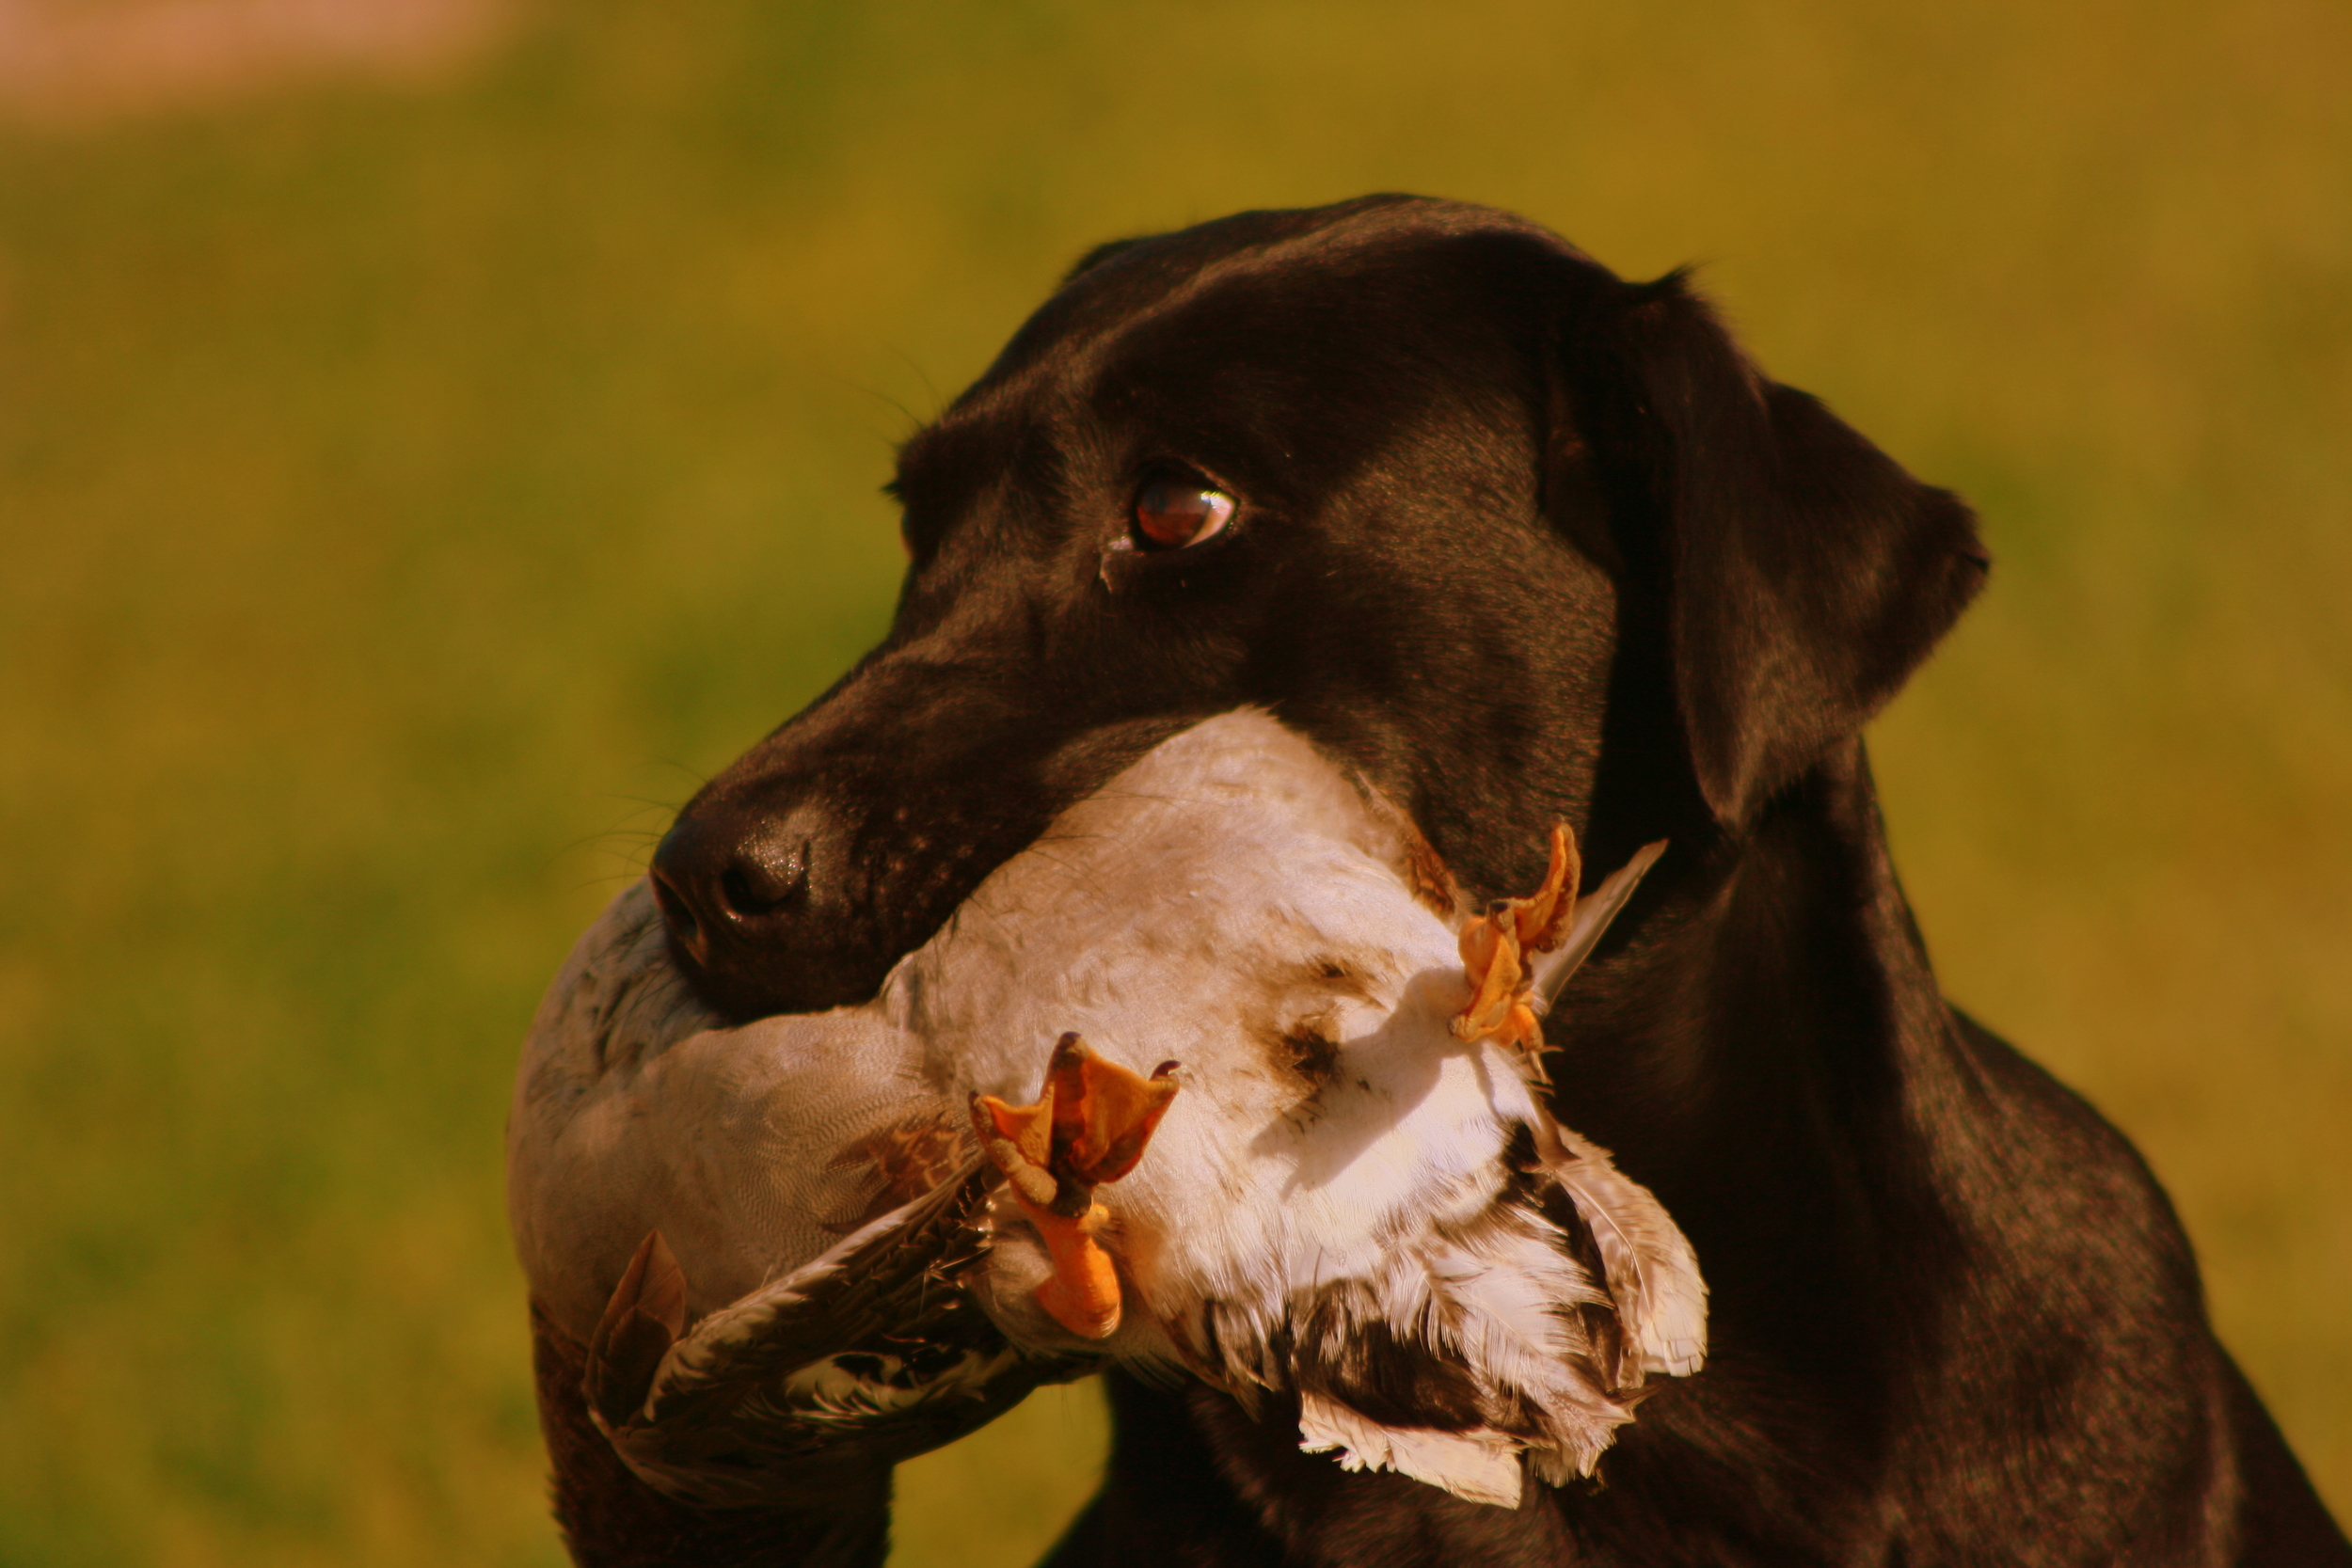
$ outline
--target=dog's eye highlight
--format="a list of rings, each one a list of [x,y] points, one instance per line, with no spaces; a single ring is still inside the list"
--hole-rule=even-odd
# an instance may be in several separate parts
[[[1197,545],[1223,531],[1234,515],[1237,504],[1231,495],[1199,481],[1161,480],[1146,483],[1137,495],[1134,508],[1134,530],[1137,546],[1146,549],[1174,549]]]

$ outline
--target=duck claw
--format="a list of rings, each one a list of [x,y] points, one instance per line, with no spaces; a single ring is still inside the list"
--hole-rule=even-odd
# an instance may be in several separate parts
[[[1037,1103],[1015,1107],[992,1095],[974,1095],[971,1116],[986,1156],[1005,1176],[1016,1201],[1040,1232],[1052,1263],[1051,1276],[1038,1291],[1038,1301],[1061,1325],[1085,1338],[1101,1339],[1115,1332],[1121,1316],[1121,1295],[1115,1266],[1097,1238],[1111,1216],[1093,1196],[1096,1186],[1116,1180],[1132,1171],[1179,1088],[1174,1062],[1162,1063],[1149,1078],[1097,1054],[1073,1032],[1057,1042]]]
[[[1666,849],[1667,842],[1661,839],[1643,846],[1624,865],[1605,879],[1592,894],[1576,900],[1572,919],[1558,946],[1530,966],[1532,979],[1546,1006],[1554,1001],[1630,898],[1642,879]]]
[[[1521,950],[1530,954],[1546,952],[1557,945],[1568,930],[1578,901],[1575,892],[1581,881],[1581,861],[1572,832],[1565,821],[1556,823],[1549,837],[1548,872],[1534,895],[1502,901]]]
[[[1538,1015],[1589,952],[1665,847],[1662,841],[1646,846],[1588,897],[1576,897],[1582,864],[1571,830],[1563,821],[1552,828],[1548,871],[1535,894],[1498,900],[1466,925],[1458,940],[1471,997],[1451,1022],[1451,1033],[1467,1043],[1486,1038],[1517,1052],[1525,1076],[1539,1086],[1550,1086],[1541,1060],[1544,1046]],[[1550,963],[1534,960],[1556,948],[1564,950]]]

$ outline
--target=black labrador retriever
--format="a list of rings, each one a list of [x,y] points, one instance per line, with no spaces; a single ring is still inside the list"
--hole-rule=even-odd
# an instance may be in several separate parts
[[[675,961],[717,1006],[742,1017],[853,1003],[1057,813],[1183,725],[1242,705],[1264,705],[1404,803],[1473,897],[1533,886],[1551,821],[1577,823],[1599,868],[1661,837],[1676,847],[1570,990],[1554,1031],[1564,1117],[1658,1194],[1694,1243],[1712,1291],[1712,1355],[1701,1375],[1659,1387],[1590,1484],[1537,1490],[1514,1512],[1301,1453],[1279,1413],[1256,1423],[1218,1393],[1112,1378],[1115,1439],[1105,1484],[1050,1560],[1057,1564],[2352,1563],[2352,1552],[2207,1322],[2191,1251],[2166,1199],[2128,1144],[2074,1096],[1943,1000],[1890,864],[1859,731],[1955,621],[1987,571],[1967,507],[1915,480],[1810,397],[1760,376],[1680,277],[1628,284],[1537,226],[1477,206],[1379,196],[1312,211],[1252,213],[1093,252],[944,417],[906,445],[896,482],[912,563],[889,638],[826,694],[715,779],[681,814],[652,865]],[[817,1513],[684,1509],[628,1478],[580,1413],[577,1350],[542,1326],[542,1392],[565,1528],[583,1562],[880,1561],[888,1476]]]

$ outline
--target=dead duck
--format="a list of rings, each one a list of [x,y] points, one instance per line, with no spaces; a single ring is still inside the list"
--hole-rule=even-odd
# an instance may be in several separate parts
[[[1472,915],[1410,822],[1263,712],[1212,718],[1155,748],[998,871],[861,1006],[720,1028],[668,969],[655,911],[641,886],[617,898],[551,988],[526,1051],[510,1129],[510,1212],[533,1293],[561,1327],[593,1342],[589,1404],[628,1461],[657,1486],[708,1502],[774,1496],[801,1460],[842,1441],[900,1458],[980,1424],[1037,1385],[1119,1361],[1151,1374],[1202,1377],[1270,1415],[1295,1408],[1301,1446],[1507,1506],[1529,1472],[1550,1483],[1589,1473],[1654,1376],[1692,1372],[1705,1357],[1705,1290],[1689,1245],[1653,1197],[1553,1117],[1534,1087],[1540,1014],[1658,852],[1655,846],[1583,899],[1564,830],[1544,889]]]

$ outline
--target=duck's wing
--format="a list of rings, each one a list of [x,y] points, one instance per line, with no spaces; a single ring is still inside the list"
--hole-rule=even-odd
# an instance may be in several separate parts
[[[984,1216],[995,1171],[977,1159],[930,1192],[864,1227],[818,1259],[687,1326],[683,1280],[659,1232],[648,1237],[618,1287],[591,1344],[585,1391],[592,1416],[633,1470],[665,1493],[705,1505],[771,1501],[825,1483],[833,1462],[851,1453],[864,1463],[892,1464],[953,1439],[993,1419],[1041,1383],[1066,1379],[1081,1369],[1015,1353],[956,1281],[985,1249]]]

